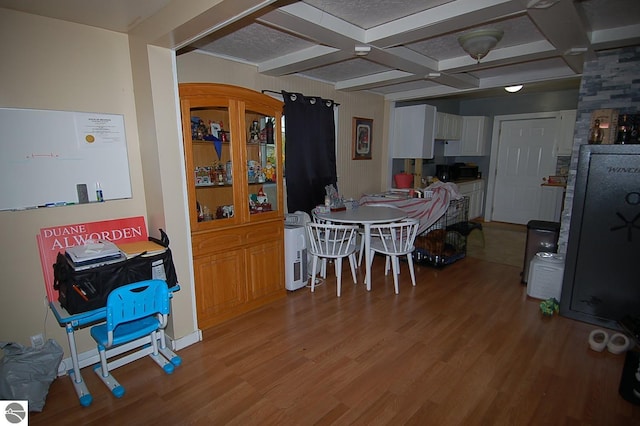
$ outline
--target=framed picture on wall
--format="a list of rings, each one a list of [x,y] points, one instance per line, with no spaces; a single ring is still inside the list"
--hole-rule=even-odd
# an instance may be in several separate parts
[[[353,119],[353,151],[352,160],[368,160],[372,159],[372,130],[373,120],[365,118],[355,117]]]

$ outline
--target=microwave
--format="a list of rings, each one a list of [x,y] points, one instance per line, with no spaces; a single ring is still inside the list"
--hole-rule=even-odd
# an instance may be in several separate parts
[[[463,164],[454,164],[452,173],[453,179],[474,179],[478,177],[478,166],[474,166]]]

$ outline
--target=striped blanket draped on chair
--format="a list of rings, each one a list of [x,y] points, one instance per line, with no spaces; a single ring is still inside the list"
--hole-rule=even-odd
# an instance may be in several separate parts
[[[422,234],[442,216],[447,210],[450,201],[461,199],[462,195],[459,193],[456,185],[452,183],[437,182],[424,189],[432,192],[431,198],[417,198],[399,199],[380,196],[363,196],[359,201],[359,205],[376,204],[386,204],[403,209],[408,215],[408,217],[417,219],[420,223],[418,230],[418,234]]]

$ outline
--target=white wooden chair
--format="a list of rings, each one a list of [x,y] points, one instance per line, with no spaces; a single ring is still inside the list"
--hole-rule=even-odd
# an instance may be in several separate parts
[[[355,253],[357,249],[356,242],[356,235],[358,227],[355,225],[344,225],[327,223],[310,222],[306,224],[306,228],[309,238],[310,247],[308,249],[308,253],[313,256],[311,276],[311,291],[314,292],[315,288],[315,277],[317,272],[318,260],[322,260],[326,269],[326,259],[332,259],[334,262],[337,285],[337,296],[340,297],[341,291],[342,259],[347,258],[349,259],[352,276],[354,283],[357,283],[356,272],[356,258]]]
[[[312,209],[312,221],[316,223],[320,223],[324,224],[329,223],[334,223],[329,221],[328,221],[320,216],[318,214],[317,208]],[[326,279],[327,262],[327,258],[323,258],[322,261],[320,272],[320,276],[324,279]]]
[[[415,249],[414,244],[419,225],[419,221],[415,219],[405,219],[401,221],[387,224],[379,224],[371,226],[371,232],[372,238],[371,242],[372,260],[375,253],[381,253],[391,259],[391,264],[394,276],[394,280],[395,294],[399,293],[398,277],[399,273],[399,256],[406,256],[410,271],[413,286],[416,286],[412,253]],[[385,276],[388,272],[388,265],[385,269]]]
[[[358,266],[361,266],[362,263],[365,245],[364,230],[361,226],[358,231],[360,239],[360,246],[358,260]],[[366,204],[366,206],[371,207],[381,207],[394,208],[399,210],[403,210],[398,207],[391,205],[387,203],[372,203],[370,204]],[[379,237],[379,235],[375,235],[374,236],[372,232],[371,239]],[[388,257],[387,259],[386,267],[388,270],[389,264]]]

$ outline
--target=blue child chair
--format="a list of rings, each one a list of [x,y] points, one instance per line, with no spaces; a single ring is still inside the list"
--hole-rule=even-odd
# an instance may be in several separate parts
[[[174,371],[174,363],[166,359],[159,353],[158,340],[163,344],[163,330],[166,325],[170,307],[170,295],[166,282],[162,280],[147,280],[121,286],[115,289],[108,296],[106,308],[106,322],[92,327],[91,335],[96,342],[101,362],[93,368],[100,378],[116,397],[120,398],[125,391],[109,371],[148,355],[163,368],[168,375]],[[108,357],[123,354],[127,354],[108,363]],[[139,347],[136,352],[131,351]]]

